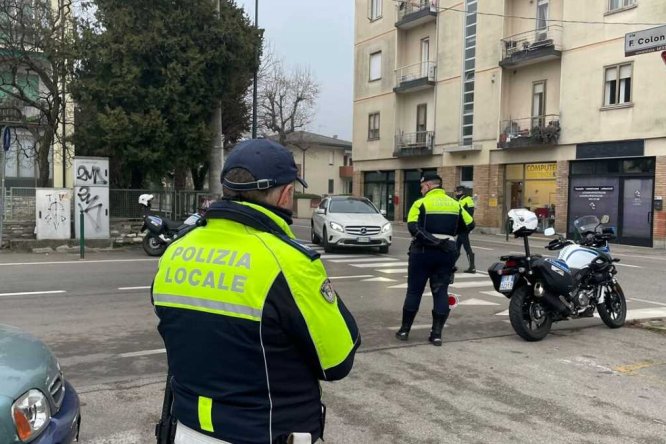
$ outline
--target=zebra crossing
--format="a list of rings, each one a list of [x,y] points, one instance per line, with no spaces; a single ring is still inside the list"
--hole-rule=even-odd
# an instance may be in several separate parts
[[[382,282],[387,284],[387,290],[405,290],[407,286],[408,264],[407,260],[386,255],[372,253],[362,254],[351,254],[344,252],[340,254],[324,252],[322,247],[303,240],[303,244],[321,254],[320,258],[326,263],[335,264],[343,264],[358,270],[359,274],[346,276],[331,276],[330,280],[350,280],[357,279],[363,282]],[[456,273],[454,283],[449,285],[449,291],[457,294],[460,298],[459,306],[506,306],[508,299],[503,295],[493,290],[493,285],[487,273],[478,271],[474,274]],[[432,296],[427,289],[423,296]],[[465,295],[460,295],[460,291],[464,291]],[[503,311],[498,315],[505,315]]]

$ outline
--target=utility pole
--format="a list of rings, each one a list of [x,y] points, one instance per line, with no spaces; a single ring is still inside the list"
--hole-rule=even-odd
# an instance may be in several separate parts
[[[221,100],[216,105],[213,112],[211,126],[214,132],[213,139],[213,144],[209,156],[209,169],[208,173],[209,189],[209,193],[213,198],[217,198],[222,192],[222,188],[220,178],[224,161],[223,145],[222,138],[222,120]],[[220,15],[220,0],[213,0],[215,4],[217,18],[219,19]]]
[[[257,82],[259,66],[259,59],[257,62],[257,66],[254,73],[253,88],[253,99],[252,122],[252,138],[255,139],[257,138],[257,94],[258,96],[257,87]],[[258,0],[255,0],[255,17],[254,24],[256,29],[258,29]],[[257,59],[258,59],[258,50],[257,52]]]

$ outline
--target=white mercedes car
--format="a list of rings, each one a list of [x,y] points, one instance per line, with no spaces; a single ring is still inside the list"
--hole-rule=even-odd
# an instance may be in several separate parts
[[[322,200],[320,204],[314,212],[311,222],[311,239],[314,244],[321,244],[327,253],[338,247],[378,247],[380,253],[388,253],[392,240],[392,225],[368,198],[345,196],[328,196]]]

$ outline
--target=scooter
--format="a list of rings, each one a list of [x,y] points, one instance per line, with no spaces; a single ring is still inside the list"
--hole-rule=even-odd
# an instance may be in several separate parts
[[[182,223],[176,222],[151,214],[151,203],[154,198],[153,194],[142,194],[138,200],[143,209],[143,225],[140,232],[148,231],[143,239],[142,245],[145,252],[150,256],[161,256],[169,245],[175,240],[183,236],[193,229],[199,226],[205,225],[205,220],[201,214],[197,213],[192,214]]]

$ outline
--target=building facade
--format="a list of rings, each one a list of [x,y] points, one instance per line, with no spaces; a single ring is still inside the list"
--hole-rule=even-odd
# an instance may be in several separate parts
[[[319,195],[352,194],[353,169],[352,162],[352,142],[340,139],[336,136],[330,137],[306,131],[296,131],[287,135],[284,145],[293,155],[301,176],[308,182],[308,188],[303,190],[299,184],[296,191]],[[270,136],[271,139],[278,141],[278,136]]]
[[[666,24],[666,3],[660,0],[499,0],[488,2],[474,0],[356,0],[354,114],[354,192],[370,198],[395,220],[404,220],[411,204],[418,196],[418,180],[424,171],[437,170],[444,179],[447,192],[461,184],[471,189],[477,201],[476,224],[492,231],[501,231],[509,208],[531,208],[542,220],[541,228],[553,224],[558,232],[571,231],[573,219],[587,214],[609,214],[621,243],[650,246],[666,242],[666,217],[661,209],[661,199],[666,193],[666,114],[659,105],[666,103],[666,89],[658,79],[666,79],[666,69],[658,52],[626,57],[624,49],[625,34]]]

